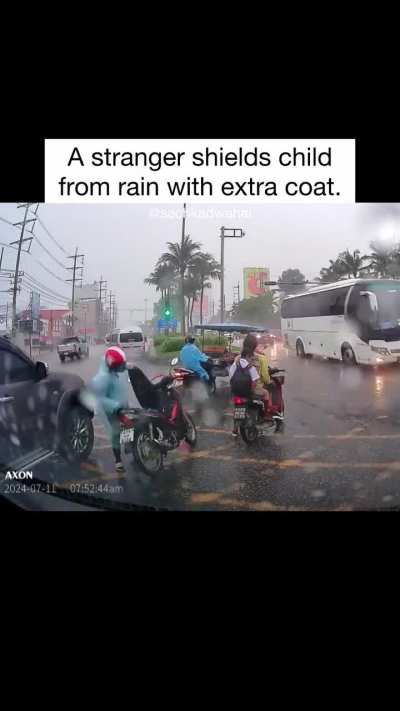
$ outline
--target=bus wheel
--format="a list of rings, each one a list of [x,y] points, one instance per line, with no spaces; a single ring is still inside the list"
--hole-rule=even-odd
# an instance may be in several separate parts
[[[306,356],[303,344],[299,339],[296,343],[296,354],[298,358],[304,359]]]
[[[356,359],[353,350],[349,344],[344,344],[341,349],[342,355],[342,360],[344,365],[355,365],[356,363]]]

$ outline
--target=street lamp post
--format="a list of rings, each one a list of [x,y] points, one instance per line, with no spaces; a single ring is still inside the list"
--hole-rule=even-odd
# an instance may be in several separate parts
[[[221,270],[220,293],[220,316],[221,324],[224,320],[225,303],[224,290],[224,242],[225,238],[242,238],[245,236],[245,232],[240,228],[231,228],[221,227],[221,232],[220,236],[221,242]]]

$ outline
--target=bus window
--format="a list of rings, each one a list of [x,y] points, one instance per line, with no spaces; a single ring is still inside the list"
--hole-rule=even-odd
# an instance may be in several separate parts
[[[344,315],[345,302],[348,291],[348,287],[332,290],[330,293],[331,297],[330,306],[330,315],[334,315],[338,316]]]

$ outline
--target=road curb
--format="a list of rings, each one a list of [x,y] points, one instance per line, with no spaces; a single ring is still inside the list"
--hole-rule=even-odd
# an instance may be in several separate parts
[[[166,353],[166,357],[162,358],[161,356],[152,356],[148,353],[144,353],[144,358],[149,364],[160,365],[170,365],[170,362],[171,358]]]

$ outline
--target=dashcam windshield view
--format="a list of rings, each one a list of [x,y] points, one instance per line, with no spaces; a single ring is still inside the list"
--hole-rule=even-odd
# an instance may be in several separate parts
[[[1,203],[0,208],[0,494],[26,509],[245,511],[343,511],[393,509],[400,505],[399,463],[400,333],[400,206],[396,204],[209,204],[77,204]]]

